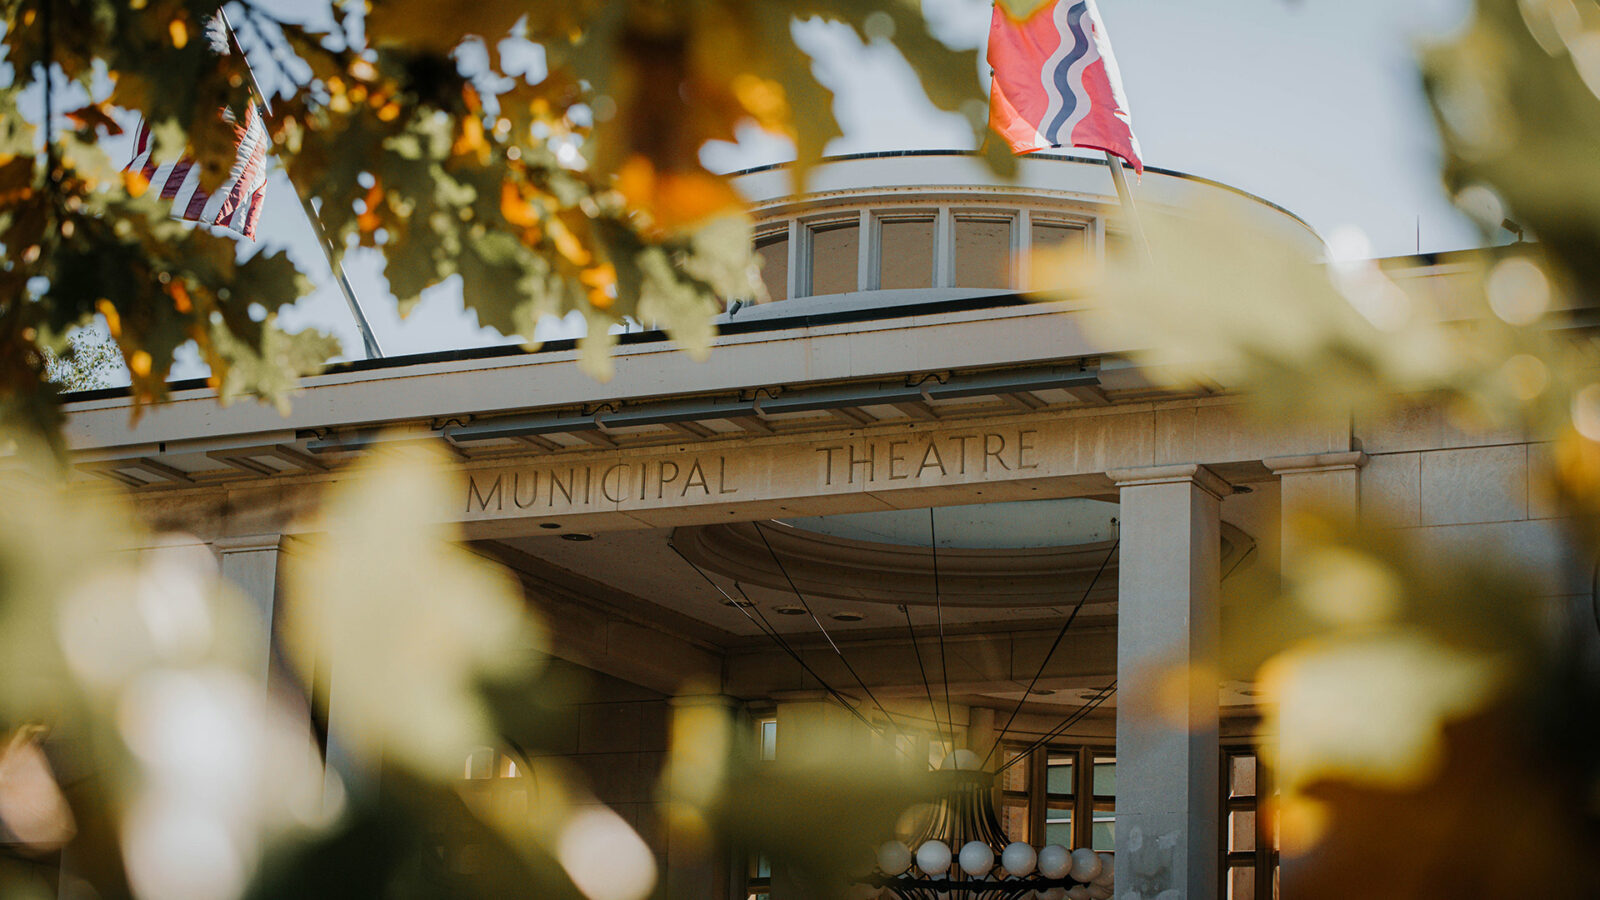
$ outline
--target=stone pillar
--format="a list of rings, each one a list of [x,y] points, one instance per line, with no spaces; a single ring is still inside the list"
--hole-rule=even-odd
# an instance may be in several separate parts
[[[709,830],[696,819],[670,814],[666,804],[656,803],[651,814],[656,820],[665,857],[657,896],[704,898],[708,900],[726,900],[735,894],[742,898],[746,860],[733,860],[728,847],[713,841]],[[745,727],[750,723],[736,712],[737,701],[725,695],[703,694],[676,697],[669,702],[673,715],[664,738],[680,726],[678,717],[682,716],[689,727],[700,726],[696,713],[703,711],[718,717],[728,717],[737,729]],[[674,773],[666,771],[660,774],[669,785],[673,781]],[[731,883],[735,875],[738,880],[736,885]]]
[[[787,765],[847,765],[868,741],[870,733],[847,711],[834,701],[825,698],[779,702],[776,709],[777,729],[776,759]],[[775,863],[772,873],[771,900],[814,900],[817,893],[792,872]]]
[[[1267,468],[1280,477],[1280,485],[1283,552],[1286,561],[1296,548],[1295,520],[1298,515],[1308,512],[1315,512],[1344,518],[1348,522],[1356,522],[1359,511],[1359,469],[1367,463],[1367,455],[1359,451],[1270,458],[1263,461]]]
[[[1298,519],[1309,513],[1338,517],[1349,523],[1357,523],[1359,514],[1359,470],[1369,458],[1361,451],[1344,452],[1270,458],[1262,461],[1280,480],[1280,531],[1281,535],[1280,568],[1290,567],[1301,548]],[[1286,847],[1280,858],[1281,897],[1291,898],[1299,894],[1298,888],[1303,876],[1299,857]]]
[[[1232,487],[1202,465],[1179,465],[1108,472],[1120,488],[1121,538],[1119,554],[1117,736],[1117,894],[1159,900],[1202,900],[1218,893],[1220,765],[1218,743],[1219,689],[1217,672],[1220,580],[1220,501]]]
[[[254,625],[259,628],[260,639],[248,663],[249,671],[257,673],[264,685],[275,686],[269,678],[272,669],[273,627],[279,589],[278,576],[284,538],[279,534],[264,534],[216,539],[214,546],[219,556],[221,574],[245,596],[255,617]]]

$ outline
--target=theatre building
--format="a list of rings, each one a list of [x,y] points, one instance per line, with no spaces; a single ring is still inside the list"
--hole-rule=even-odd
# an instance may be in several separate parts
[[[462,496],[439,517],[459,523],[473,546],[513,569],[552,630],[555,656],[592,676],[567,749],[596,792],[653,844],[667,879],[700,879],[705,897],[786,896],[784,879],[757,860],[727,859],[724,872],[679,871],[655,804],[670,698],[690,683],[745,715],[751,745],[780,760],[821,723],[862,724],[828,692],[834,689],[877,725],[892,715],[910,752],[934,766],[960,748],[1007,767],[992,792],[1004,840],[1114,853],[1116,895],[1253,898],[1276,894],[1274,829],[1257,807],[1272,789],[1255,756],[1256,691],[1252,683],[1222,681],[1179,722],[1158,713],[1164,671],[1213,665],[1222,632],[1250,614],[1237,601],[1239,580],[1277,570],[1284,519],[1300,505],[1330,502],[1377,525],[1423,531],[1439,542],[1498,540],[1554,571],[1556,544],[1525,488],[1529,448],[1518,436],[1467,434],[1427,409],[1396,422],[1304,421],[1275,426],[1244,415],[1242,399],[1219,390],[1175,393],[1149,380],[1128,354],[1087,334],[1073,304],[1028,301],[1033,256],[1069,247],[1090,259],[1125,241],[1106,165],[1064,158],[1024,158],[1016,181],[1000,183],[969,155],[913,152],[829,160],[797,195],[786,167],[747,171],[734,180],[751,204],[770,302],[726,313],[708,362],[695,362],[654,331],[625,334],[608,384],[580,373],[571,344],[475,350],[350,364],[306,381],[288,416],[249,402],[221,408],[206,388],[183,389],[132,425],[125,397],[72,402],[67,433],[82,479],[125,483],[152,524],[211,543],[223,569],[270,611],[279,567],[316,492],[380,441],[425,438],[449,445],[469,478]],[[1142,207],[1224,210],[1318,253],[1321,240],[1290,212],[1212,181],[1151,169],[1136,187]],[[1416,259],[1392,273],[1449,284],[1449,270]],[[504,769],[488,748],[463,774],[489,780]],[[1071,896],[1109,894],[1102,882]]]

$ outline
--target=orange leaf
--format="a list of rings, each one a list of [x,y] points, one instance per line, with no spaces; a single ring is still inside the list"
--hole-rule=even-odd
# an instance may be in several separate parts
[[[137,171],[128,170],[122,172],[121,176],[126,190],[131,197],[137,198],[143,195],[149,186],[149,181],[142,173]]]
[[[179,313],[186,314],[192,311],[192,304],[188,293],[184,285],[179,280],[172,280],[167,287],[167,291],[174,301],[174,307]]]
[[[526,228],[538,225],[541,220],[538,210],[526,200],[518,186],[512,182],[506,181],[501,184],[501,211],[507,222]]]

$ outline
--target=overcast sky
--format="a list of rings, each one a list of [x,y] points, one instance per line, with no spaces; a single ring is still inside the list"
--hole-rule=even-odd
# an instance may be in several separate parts
[[[1479,243],[1477,235],[1448,204],[1438,178],[1438,142],[1421,92],[1414,58],[1417,42],[1454,30],[1468,14],[1468,0],[1100,0],[1101,14],[1112,37],[1146,163],[1219,180],[1278,203],[1304,218],[1325,235],[1348,225],[1365,230],[1378,256],[1407,254],[1422,250],[1454,249]],[[812,26],[799,30],[804,44],[818,58],[819,73],[839,95],[836,108],[846,135],[829,146],[829,153],[970,147],[972,136],[961,119],[939,113],[921,96],[908,67],[891,48],[863,46],[846,30]],[[450,282],[431,293],[406,321],[399,320],[374,261],[356,254],[346,266],[387,356],[505,342],[463,311],[459,287]],[[290,327],[313,325],[337,333],[350,355],[360,358],[360,340],[290,188],[279,179],[270,187],[260,231],[267,246],[285,245],[321,287],[283,316]],[[989,0],[924,0],[943,40],[980,47],[987,36]],[[750,132],[739,143],[707,147],[706,163],[727,170],[787,159],[792,153],[786,143]],[[541,338],[563,333],[554,321]]]

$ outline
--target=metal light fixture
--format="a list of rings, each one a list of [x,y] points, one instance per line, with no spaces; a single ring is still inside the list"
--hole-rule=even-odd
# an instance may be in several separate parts
[[[911,844],[890,841],[878,847],[876,871],[861,879],[853,891],[854,897],[909,900],[1104,900],[1113,896],[1113,855],[1082,848],[1071,850],[1053,843],[1037,851],[1024,841],[1009,842],[996,816],[993,799],[994,774],[983,771],[977,755],[968,750],[957,750],[945,758],[939,770],[929,774],[945,783],[942,795]]]

